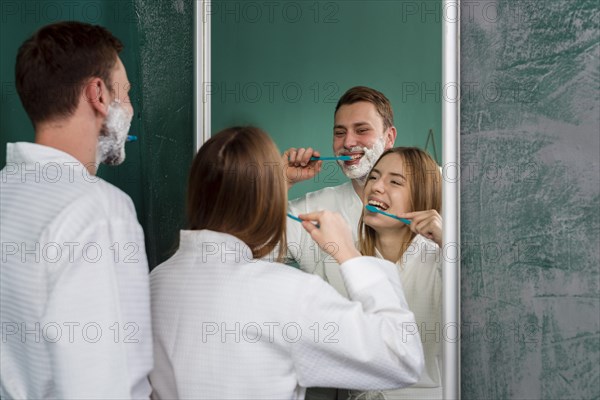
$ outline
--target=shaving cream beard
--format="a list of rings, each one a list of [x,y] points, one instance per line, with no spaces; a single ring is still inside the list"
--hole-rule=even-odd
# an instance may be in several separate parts
[[[342,169],[343,173],[350,179],[364,180],[383,152],[385,147],[385,138],[383,135],[376,140],[371,148],[357,146],[350,149],[350,152],[362,152],[364,153],[359,162],[355,165],[347,165],[342,161],[338,161],[338,163]]]
[[[103,163],[109,165],[119,165],[125,160],[125,144],[133,116],[116,100],[109,105],[106,119],[103,124],[98,141],[96,156],[96,164]]]

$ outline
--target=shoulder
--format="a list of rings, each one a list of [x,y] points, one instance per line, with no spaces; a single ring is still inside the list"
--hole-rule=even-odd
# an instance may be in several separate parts
[[[441,274],[441,269],[443,258],[443,253],[441,248],[433,241],[428,239],[421,235],[416,235],[401,260],[401,263],[412,264],[419,265],[420,269],[428,267],[432,269],[439,270]]]
[[[178,250],[174,256],[150,271],[150,285],[155,311],[167,309],[166,303],[204,302],[217,296],[226,296],[233,295],[248,299],[245,304],[235,306],[245,313],[253,313],[251,304],[260,304],[260,310],[284,320],[291,315],[305,315],[305,308],[317,298],[330,297],[333,289],[317,276],[303,272],[293,267],[281,263],[258,260],[228,265],[216,260],[206,263],[196,254],[186,251],[182,252]]]
[[[256,261],[253,266],[256,270],[259,279],[267,279],[272,283],[276,282],[290,290],[294,290],[294,288],[304,291],[311,287],[316,287],[326,283],[320,278],[313,274],[307,273],[298,268],[278,262],[271,262],[264,259]]]
[[[110,183],[98,178],[97,180],[83,183],[79,182],[76,189],[72,187],[74,194],[48,227],[49,230],[59,234],[65,234],[70,237],[77,232],[81,233],[83,231],[99,225],[128,225],[137,230],[141,228],[138,223],[133,202],[127,194]]]
[[[85,199],[91,201],[96,208],[102,209],[104,213],[114,218],[123,218],[127,219],[135,215],[135,208],[132,200],[125,192],[113,185],[105,181],[100,179],[94,190],[86,194]],[[85,201],[83,197],[81,201]]]

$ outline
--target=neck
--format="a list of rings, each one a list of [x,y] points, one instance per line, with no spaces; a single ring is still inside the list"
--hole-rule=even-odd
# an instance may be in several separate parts
[[[100,127],[93,122],[80,116],[75,115],[66,119],[38,124],[35,130],[35,143],[55,148],[64,152],[72,156],[82,163],[91,175],[95,175],[97,171],[96,156],[97,143]]]
[[[377,249],[386,260],[396,263],[402,256],[410,244],[411,236],[411,230],[406,226],[401,227],[401,228],[381,230],[377,232],[377,237],[375,245]]]
[[[358,196],[362,198],[363,191],[365,182],[366,182],[366,176],[365,179],[353,179],[351,180],[353,188],[355,192]]]

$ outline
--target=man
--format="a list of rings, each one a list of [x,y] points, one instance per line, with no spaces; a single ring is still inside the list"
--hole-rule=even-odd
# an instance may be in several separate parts
[[[355,243],[357,239],[357,226],[363,208],[360,196],[368,173],[381,154],[393,146],[397,133],[393,123],[393,113],[389,100],[379,91],[359,85],[350,89],[340,97],[335,110],[333,133],[333,150],[335,155],[351,156],[352,160],[339,162],[340,168],[351,181],[338,186],[325,188],[318,191],[309,193],[289,203],[289,212],[295,215],[321,210],[332,210],[341,214],[353,230]],[[287,241],[290,255],[303,270],[317,274],[326,280],[342,294],[348,296],[337,263],[323,252],[319,248],[299,224],[288,222]],[[312,178],[320,172],[322,161],[310,161],[311,156],[320,156],[319,152],[312,149],[300,149],[290,148],[283,154],[284,162],[288,162],[286,172],[288,180],[288,188],[298,182]]]
[[[9,143],[7,147],[7,165],[0,173],[0,206],[2,251],[0,306],[2,327],[0,393],[1,398],[148,398],[151,390],[147,377],[153,363],[147,262],[142,229],[137,221],[132,201],[125,193],[95,176],[99,162],[118,165],[125,158],[124,147],[133,112],[128,96],[129,83],[125,69],[118,55],[123,47],[122,43],[104,28],[77,22],[64,22],[43,27],[19,48],[16,65],[16,86],[23,105],[35,128],[35,143]]]

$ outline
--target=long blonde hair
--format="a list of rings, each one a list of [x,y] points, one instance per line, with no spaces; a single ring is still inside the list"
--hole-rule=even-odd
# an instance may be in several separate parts
[[[441,213],[441,175],[439,167],[429,154],[419,148],[413,147],[396,147],[387,150],[382,154],[373,167],[374,169],[383,158],[391,154],[396,154],[401,157],[407,169],[407,179],[410,190],[410,211],[423,211],[433,209]],[[359,250],[363,255],[374,256],[377,233],[373,228],[364,224],[362,213],[358,224]],[[412,240],[416,236],[411,230],[409,240],[405,243],[400,244],[401,246],[400,258]]]
[[[189,176],[187,198],[187,229],[196,230],[206,229],[230,234],[240,239],[250,247],[254,258],[261,258],[271,253],[279,243],[278,260],[282,260],[286,250],[286,226],[287,190],[282,170],[280,153],[275,144],[265,132],[255,127],[233,127],[224,130],[211,137],[200,149],[193,162]]]

